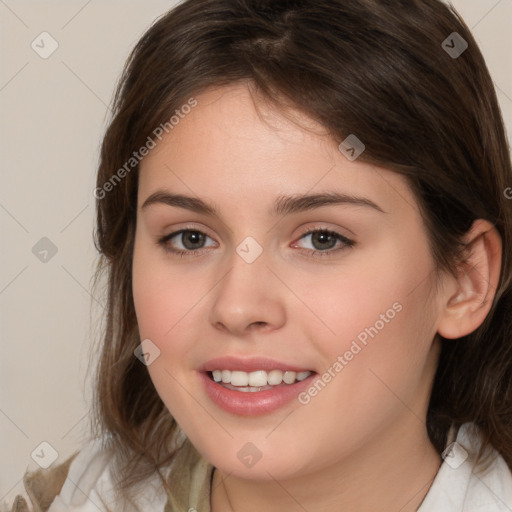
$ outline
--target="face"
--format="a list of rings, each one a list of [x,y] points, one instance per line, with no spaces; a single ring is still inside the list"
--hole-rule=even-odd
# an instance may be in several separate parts
[[[210,90],[196,97],[197,103],[141,162],[133,269],[133,292],[140,335],[160,355],[147,367],[158,393],[176,421],[203,456],[221,470],[249,479],[291,478],[341,462],[391,436],[400,437],[425,414],[438,355],[438,344],[433,342],[441,306],[434,288],[434,267],[422,218],[412,193],[401,175],[346,157],[321,126],[295,112],[294,121],[252,97],[245,85]]]

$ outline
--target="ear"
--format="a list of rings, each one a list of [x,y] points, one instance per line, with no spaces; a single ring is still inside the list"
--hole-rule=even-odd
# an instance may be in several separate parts
[[[447,289],[447,291],[438,325],[438,333],[445,338],[453,339],[462,337],[474,331],[482,324],[492,305],[499,280],[501,270],[502,248],[502,242],[500,234],[494,226],[486,220],[478,219],[473,224],[470,230],[464,238],[466,245],[465,261],[458,264],[458,275]]]

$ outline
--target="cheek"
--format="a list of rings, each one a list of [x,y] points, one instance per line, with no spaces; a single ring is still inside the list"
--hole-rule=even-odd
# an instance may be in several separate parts
[[[159,254],[137,239],[134,250],[132,281],[133,295],[138,327],[141,340],[149,339],[159,349],[160,354],[147,368],[156,390],[173,416],[181,416],[180,411],[186,411],[186,396],[179,384],[180,376],[174,378],[176,367],[182,366],[183,356],[187,350],[187,337],[183,335],[187,312],[196,301],[194,289],[184,284],[177,271],[165,262],[165,255]]]
[[[420,285],[412,294],[409,284],[412,276],[402,273],[402,282],[381,277],[379,293],[372,293],[371,280],[354,280],[346,293],[338,291],[339,307],[327,310],[323,320],[337,333],[335,337],[328,332],[316,337],[317,345],[322,351],[324,366],[320,378],[325,384],[309,388],[301,398],[311,428],[320,430],[331,442],[327,449],[320,440],[312,449],[327,461],[346,450],[350,450],[369,441],[375,433],[375,429],[383,427],[403,415],[420,417],[428,395],[429,380],[432,376],[429,355],[434,333],[426,311],[427,284]],[[339,436],[339,432],[346,432],[346,438],[351,439],[350,446]],[[391,293],[385,291],[387,286],[394,286]],[[291,428],[286,434],[293,435]]]
[[[188,279],[179,265],[170,265],[164,252],[150,247],[148,242],[141,237],[140,241],[136,239],[134,251],[132,281],[134,304],[141,338],[148,338],[161,348],[165,345],[164,341],[169,339],[186,321],[187,315],[204,293],[204,287],[200,287],[193,279]]]
[[[390,388],[399,396],[410,397],[420,384],[435,333],[435,314],[430,297],[432,282],[431,274],[432,264],[427,247],[420,243],[415,250],[395,242],[375,252],[377,256],[364,256],[345,273],[340,272],[336,278],[322,280],[323,287],[312,281],[306,288],[306,302],[311,305],[324,325],[309,332],[311,339],[316,339],[324,361],[324,370],[342,378],[331,378],[334,383],[329,399],[342,404],[356,401],[362,412],[370,407],[380,407],[394,399]]]
[[[177,304],[176,295],[167,293],[166,279],[158,276],[154,267],[151,270],[141,262],[138,266],[134,257],[133,288],[134,304],[141,338],[149,338],[158,345],[165,334],[172,327],[175,322],[175,316]]]
[[[332,355],[348,350],[353,340],[358,340],[364,345],[367,340],[394,338],[397,349],[399,344],[411,335],[412,331],[419,331],[424,327],[426,315],[426,300],[428,293],[429,276],[432,266],[427,247],[417,247],[416,254],[408,247],[401,246],[397,240],[384,244],[372,251],[358,253],[351,257],[346,266],[335,267],[328,273],[313,276],[304,274],[292,277],[297,281],[295,288],[301,290],[300,297],[313,315],[309,315],[315,330],[310,332],[311,339],[323,339],[322,347]]]

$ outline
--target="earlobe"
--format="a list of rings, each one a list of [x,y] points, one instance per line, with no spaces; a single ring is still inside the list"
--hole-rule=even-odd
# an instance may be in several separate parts
[[[502,253],[502,244],[501,237],[496,228],[486,220],[479,219],[474,222],[472,227],[465,237],[466,247],[466,254],[465,261],[460,263],[455,283],[443,298],[444,304],[438,325],[438,333],[445,338],[454,339],[470,334],[482,324],[492,305],[500,277]]]

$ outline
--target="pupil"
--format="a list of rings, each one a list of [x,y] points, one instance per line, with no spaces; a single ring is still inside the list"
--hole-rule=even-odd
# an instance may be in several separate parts
[[[194,231],[190,231],[182,234],[182,241],[184,246],[188,249],[193,250],[199,248],[194,245],[201,245],[204,241],[204,234]]]
[[[329,249],[334,247],[336,243],[336,238],[331,234],[324,231],[313,233],[312,237],[313,245],[318,249]]]

